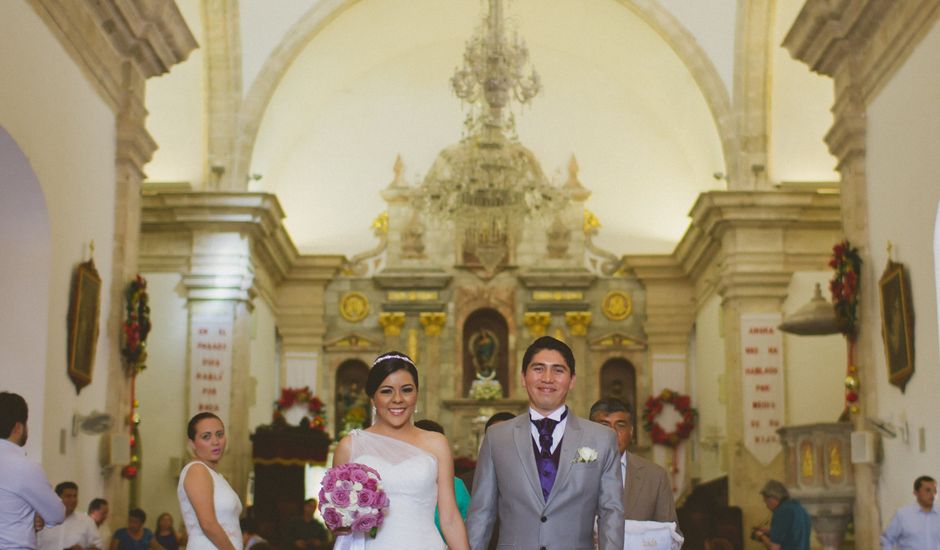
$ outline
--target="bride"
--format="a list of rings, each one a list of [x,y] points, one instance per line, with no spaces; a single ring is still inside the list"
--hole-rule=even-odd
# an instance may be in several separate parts
[[[393,550],[405,547],[416,550],[441,550],[445,545],[434,523],[435,506],[439,508],[440,523],[448,548],[455,550],[469,550],[467,534],[456,504],[453,480],[453,462],[447,439],[439,433],[422,430],[412,425],[418,393],[418,375],[413,361],[406,355],[394,351],[378,356],[370,370],[365,388],[373,406],[373,425],[366,430],[355,430],[341,440],[334,454],[333,466],[354,462],[368,465],[379,472],[384,489],[390,499],[390,506],[375,539],[365,537],[365,548],[369,550]],[[336,548],[343,547],[338,539]]]

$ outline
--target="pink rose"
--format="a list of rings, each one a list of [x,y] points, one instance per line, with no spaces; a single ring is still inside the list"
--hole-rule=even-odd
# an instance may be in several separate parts
[[[336,476],[335,468],[329,469],[321,482],[321,486],[325,488],[333,488],[337,479]]]
[[[331,506],[326,506],[321,508],[321,513],[327,526],[332,530],[342,527],[342,516]]]
[[[358,492],[358,505],[361,507],[368,507],[372,506],[375,500],[376,495],[374,492],[364,488]]]
[[[366,532],[377,526],[377,519],[376,514],[363,514],[354,520],[352,527],[353,532]]]
[[[336,472],[338,480],[343,480],[348,481],[350,478],[350,472],[349,468],[345,468],[349,465],[344,465]]]
[[[368,473],[361,469],[355,469],[350,472],[350,481],[360,483],[365,483],[369,478]]]
[[[345,489],[337,488],[330,495],[330,499],[333,504],[340,508],[347,508],[350,503],[350,491]]]
[[[370,479],[363,483],[364,488],[374,492],[378,489],[378,481],[375,479],[370,478]]]
[[[379,508],[388,508],[390,504],[389,499],[387,495],[384,491],[379,491],[376,495],[374,500],[373,505]]]
[[[344,490],[349,491],[353,489],[353,485],[352,481],[347,480],[343,480],[338,483],[338,488]]]

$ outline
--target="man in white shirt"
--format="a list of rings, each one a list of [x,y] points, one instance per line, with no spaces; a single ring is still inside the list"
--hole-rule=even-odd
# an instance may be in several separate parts
[[[78,486],[73,482],[67,481],[58,484],[55,489],[65,507],[65,519],[60,525],[40,531],[38,538],[38,550],[101,550],[102,544],[96,526],[93,520],[84,513],[76,511],[78,500]]]
[[[108,542],[111,537],[111,532],[107,522],[109,514],[109,503],[104,498],[95,498],[89,503],[88,510],[88,515],[96,524],[99,536],[102,543],[102,548],[109,548]]]
[[[27,458],[23,449],[28,437],[27,421],[28,408],[24,399],[18,394],[0,391],[0,469],[0,547],[5,550],[36,549],[36,537],[34,529],[34,516],[38,515],[49,525],[56,525],[64,520],[65,508],[62,502],[51,489],[48,479],[40,466]]]
[[[937,494],[937,482],[929,476],[919,476],[914,483],[914,493],[917,503],[899,508],[888,527],[881,536],[881,549],[886,550],[892,550],[896,547],[900,550],[935,550],[940,549],[940,511],[933,505]]]

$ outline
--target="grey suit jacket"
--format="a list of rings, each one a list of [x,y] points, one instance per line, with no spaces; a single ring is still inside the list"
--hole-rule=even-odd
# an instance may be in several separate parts
[[[674,500],[668,475],[664,468],[639,456],[633,454],[627,451],[627,478],[623,495],[624,519],[643,521],[677,522],[677,518]]]
[[[597,515],[600,550],[622,550],[624,533],[620,457],[613,430],[569,414],[561,445],[558,473],[548,500],[543,497],[536,468],[529,417],[527,412],[512,420],[491,427],[485,435],[477,463],[467,525],[470,546],[474,550],[485,550],[491,534],[494,521],[498,516],[500,527],[497,548],[525,550],[564,550],[593,549],[593,527]],[[597,461],[575,464],[578,448],[587,447],[597,452]]]

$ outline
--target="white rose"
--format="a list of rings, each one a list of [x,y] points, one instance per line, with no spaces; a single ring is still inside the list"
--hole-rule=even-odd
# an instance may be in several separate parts
[[[577,462],[592,462],[597,460],[598,456],[597,452],[593,449],[588,447],[583,447],[578,449],[577,454]]]

